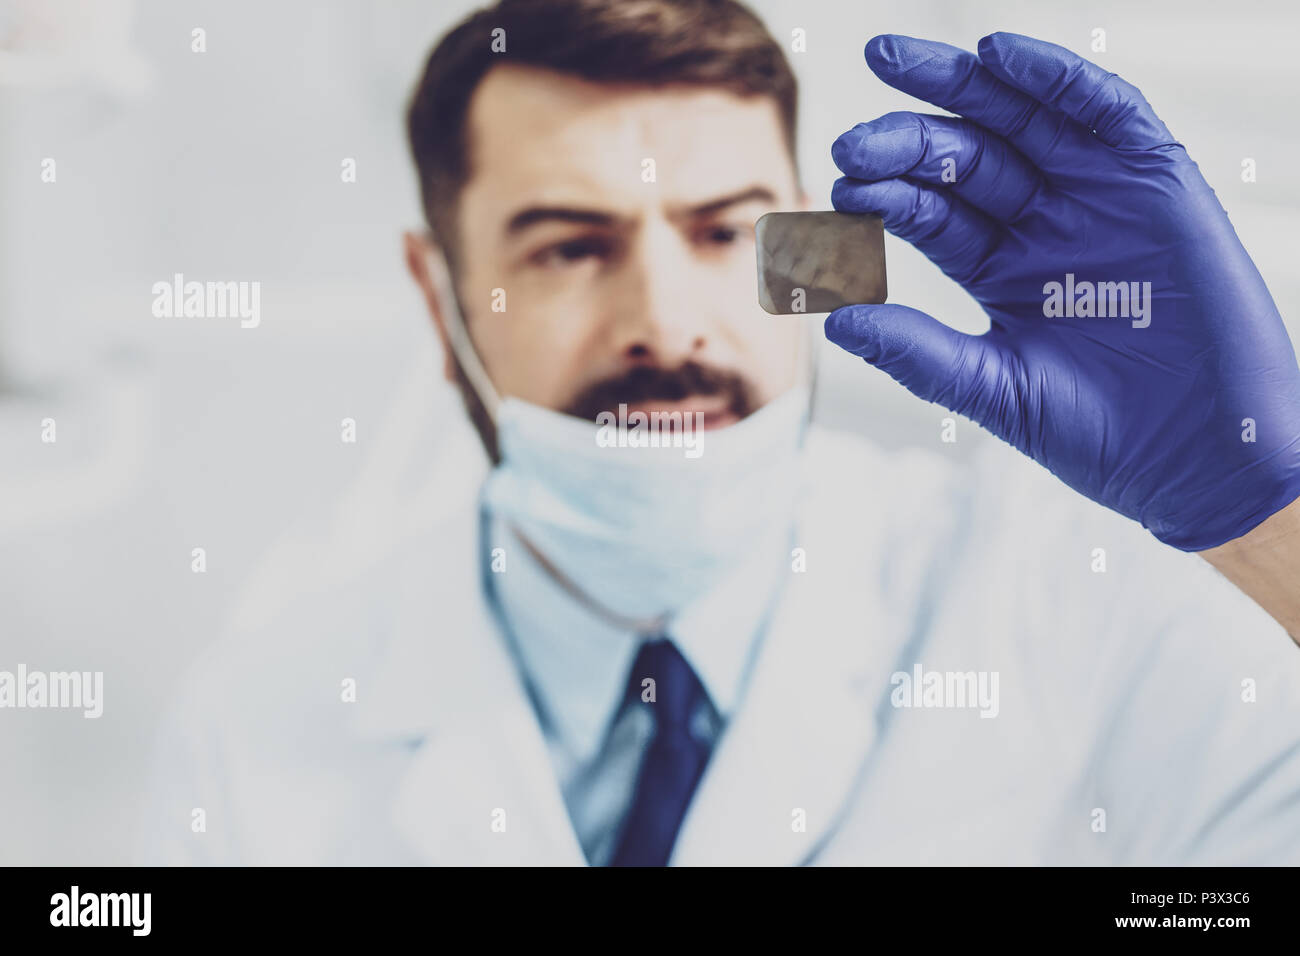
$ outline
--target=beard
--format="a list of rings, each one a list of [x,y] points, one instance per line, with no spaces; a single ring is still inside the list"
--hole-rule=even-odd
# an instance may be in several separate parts
[[[727,411],[742,420],[756,409],[754,390],[745,378],[739,374],[688,361],[672,369],[647,366],[636,367],[623,375],[598,382],[581,391],[563,410],[567,414],[593,422],[599,414],[625,404],[629,406],[651,402],[680,402],[695,397],[724,398]]]

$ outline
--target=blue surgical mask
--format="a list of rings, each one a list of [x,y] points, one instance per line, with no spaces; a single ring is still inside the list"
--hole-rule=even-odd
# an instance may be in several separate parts
[[[799,454],[808,413],[807,389],[801,385],[730,427],[702,433],[699,457],[688,457],[680,447],[601,447],[596,424],[510,397],[500,403],[496,423],[501,462],[489,477],[484,493],[485,504],[594,604],[625,618],[666,619],[709,590],[746,557],[792,523],[799,478]]]
[[[800,455],[809,418],[811,381],[804,381],[732,426],[698,433],[690,454],[677,442],[655,447],[609,447],[598,424],[497,393],[472,344],[455,300],[445,261],[438,255],[429,263],[440,292],[453,352],[496,428],[500,460],[484,488],[484,504],[507,524],[550,574],[578,600],[607,616],[641,629],[652,629],[713,588],[758,547],[792,524],[801,471]]]

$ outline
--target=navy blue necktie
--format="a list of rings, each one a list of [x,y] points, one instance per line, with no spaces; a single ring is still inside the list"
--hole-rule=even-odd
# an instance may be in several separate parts
[[[632,706],[648,707],[655,718],[654,735],[642,761],[634,797],[610,866],[666,866],[683,818],[710,755],[710,746],[691,735],[691,719],[700,703],[707,700],[707,692],[688,663],[669,639],[660,638],[643,643],[629,675],[627,694]],[[654,678],[655,701],[643,701],[643,679]]]

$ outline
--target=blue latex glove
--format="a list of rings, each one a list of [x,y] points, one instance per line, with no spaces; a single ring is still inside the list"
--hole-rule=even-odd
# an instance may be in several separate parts
[[[980,40],[977,56],[948,45],[898,36],[876,37],[865,47],[868,65],[885,83],[962,117],[892,113],[846,132],[832,145],[833,160],[845,174],[832,189],[836,210],[879,214],[890,231],[915,245],[980,303],[992,321],[982,336],[964,335],[916,310],[895,304],[846,306],[826,318],[827,338],[885,371],[917,395],[972,419],[1043,465],[1078,492],[1145,525],[1159,540],[1187,551],[1211,548],[1243,534],[1300,496],[1300,368],[1275,304],[1211,188],[1136,87],[1061,47],[1019,35],[999,33]],[[1093,282],[1151,283],[1146,316],[1112,317],[1045,317],[1052,281],[1065,286],[1072,273],[1076,297]],[[1122,310],[1117,290],[1102,289],[1110,314]],[[1243,441],[1251,418],[1256,441]]]

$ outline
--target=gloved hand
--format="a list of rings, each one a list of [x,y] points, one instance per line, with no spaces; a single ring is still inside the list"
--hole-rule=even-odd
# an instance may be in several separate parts
[[[844,176],[832,188],[836,210],[878,214],[891,232],[912,243],[981,303],[992,323],[983,336],[964,335],[916,310],[894,304],[846,306],[826,318],[827,338],[885,371],[917,395],[968,417],[1042,464],[1085,496],[1142,523],[1160,540],[1188,552],[1213,547],[1244,534],[1300,496],[1300,368],[1277,308],[1216,197],[1196,166],[1134,86],[1057,45],[1002,32],[980,40],[977,56],[944,44],[898,36],[875,37],[866,47],[867,64],[886,83],[962,117],[892,113],[843,133],[831,151]]]

